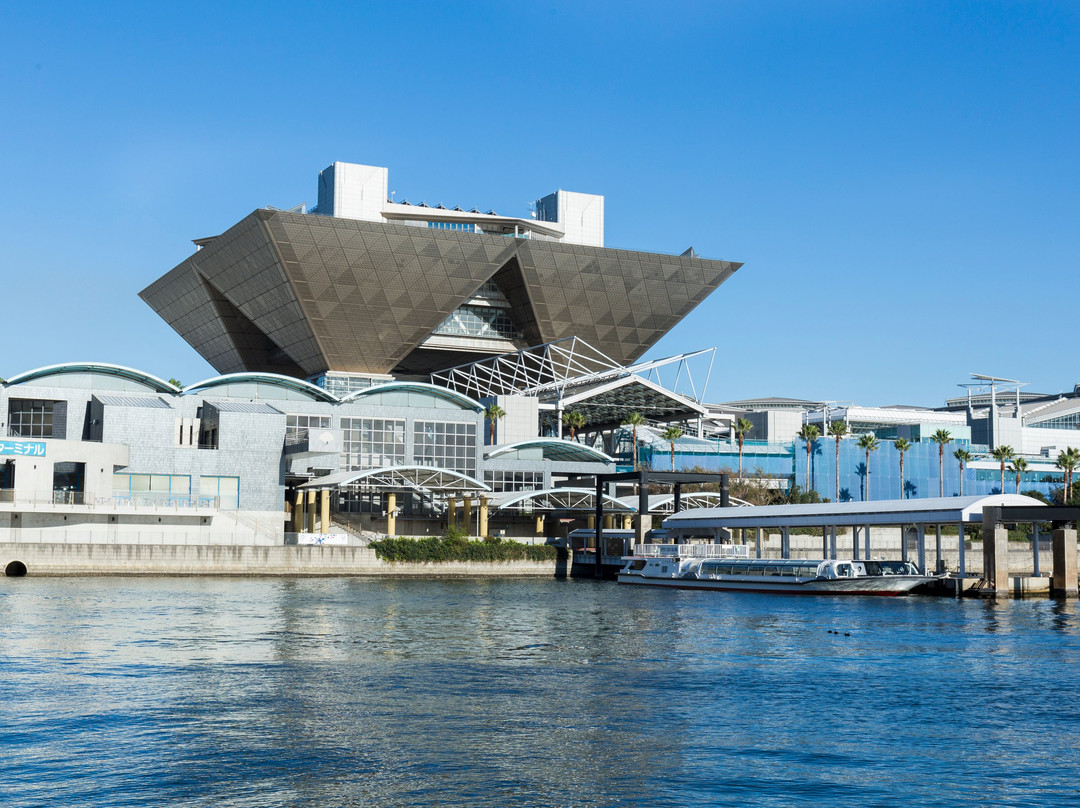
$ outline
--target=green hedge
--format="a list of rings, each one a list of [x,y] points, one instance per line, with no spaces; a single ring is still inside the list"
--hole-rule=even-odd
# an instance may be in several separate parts
[[[528,545],[496,538],[474,541],[456,537],[405,538],[388,538],[371,542],[369,546],[374,549],[379,559],[392,562],[439,562],[460,561],[479,562],[536,561],[545,562],[557,560],[557,548],[546,545]]]

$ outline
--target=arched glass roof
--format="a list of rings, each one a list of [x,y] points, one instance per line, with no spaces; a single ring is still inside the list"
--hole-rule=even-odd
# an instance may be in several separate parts
[[[253,385],[270,387],[288,393],[298,393],[312,400],[335,403],[339,400],[322,388],[303,380],[279,374],[252,372],[241,372],[211,378],[186,386],[183,390],[184,394],[225,386]],[[277,399],[285,396],[266,396]]]
[[[410,406],[419,406],[423,405],[416,398],[427,398],[436,402],[440,402],[442,406],[449,404],[456,408],[480,412],[484,409],[483,405],[468,396],[446,388],[422,382],[390,382],[363,389],[348,394],[341,399],[342,403],[378,402],[382,399],[389,399],[382,402]],[[432,404],[431,406],[440,406],[440,404]]]
[[[456,471],[428,466],[394,466],[372,469],[340,472],[314,479],[301,485],[300,489],[331,489],[354,483],[364,482],[365,486],[386,490],[416,489],[444,493],[486,492],[491,489],[480,481]]]
[[[508,455],[539,450],[545,460],[572,462],[590,462],[613,463],[615,459],[600,451],[581,443],[555,438],[537,438],[496,447],[487,452],[485,456],[489,460]]]
[[[156,393],[178,394],[181,389],[158,377],[129,367],[106,363],[78,362],[76,363],[64,363],[46,366],[18,374],[7,380],[7,386],[27,383],[55,376],[66,375],[102,376],[134,383]]]

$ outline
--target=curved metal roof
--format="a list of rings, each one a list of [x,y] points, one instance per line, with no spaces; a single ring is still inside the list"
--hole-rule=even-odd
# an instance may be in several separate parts
[[[303,380],[279,374],[259,372],[239,372],[206,379],[191,385],[185,386],[182,393],[186,394],[196,391],[236,383],[258,383],[282,388],[305,394],[315,400],[333,403],[337,403],[339,399],[322,388]]]
[[[144,384],[152,388],[155,392],[179,394],[181,389],[156,376],[129,367],[106,363],[84,362],[52,364],[51,365],[24,372],[10,378],[5,382],[8,386],[26,383],[51,376],[75,373],[86,373],[118,377]]]
[[[343,403],[348,402],[354,402],[372,395],[398,391],[428,394],[454,404],[459,407],[477,412],[483,411],[484,407],[477,401],[461,393],[436,385],[420,382],[390,382],[355,391],[344,396],[339,400]]]
[[[500,492],[491,497],[491,506],[495,509],[503,509],[529,502],[534,510],[574,510],[595,512],[595,490],[580,488],[559,488],[531,491]],[[636,509],[605,493],[603,497],[605,511],[634,512]]]
[[[976,523],[981,521],[983,506],[1021,506],[1044,507],[1045,503],[1031,497],[1013,494],[998,495],[810,504],[758,506],[743,508],[702,508],[682,511],[664,519],[664,526],[670,528],[707,528],[848,526]]]
[[[547,460],[578,462],[591,462],[614,463],[614,459],[606,454],[591,447],[576,442],[554,438],[537,438],[495,447],[484,454],[487,459],[493,459],[503,455],[522,450],[538,448],[542,450],[543,458]]]
[[[340,472],[311,480],[301,485],[300,489],[321,489],[334,488],[362,481],[368,486],[384,490],[418,489],[427,491],[451,493],[486,492],[491,488],[478,480],[456,471],[428,466],[395,466],[364,470]]]

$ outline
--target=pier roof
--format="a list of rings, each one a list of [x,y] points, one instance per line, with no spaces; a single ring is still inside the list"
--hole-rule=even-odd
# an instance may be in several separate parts
[[[782,505],[730,508],[700,508],[682,511],[666,518],[663,524],[668,529],[689,528],[821,527],[974,523],[981,522],[983,507],[1047,507],[1039,500],[1024,495],[1005,494],[1000,495],[855,502]]]

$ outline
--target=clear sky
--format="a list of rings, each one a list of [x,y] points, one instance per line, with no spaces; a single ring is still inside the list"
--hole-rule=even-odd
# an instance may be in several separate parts
[[[708,397],[713,401],[774,395],[878,403],[938,404],[974,371],[1030,381],[1030,390],[1056,392],[1080,382],[1076,336],[1080,282],[1080,4],[1046,2],[506,2],[300,3],[7,3],[0,12],[1,376],[61,361],[113,361],[190,383],[215,373],[136,294],[194,250],[189,239],[219,233],[258,207],[315,202],[317,172],[336,160],[387,166],[398,197],[526,215],[529,202],[558,188],[606,195],[607,246],[678,254],[691,245],[705,257],[742,261],[745,266],[656,346],[650,357],[719,346]]]

